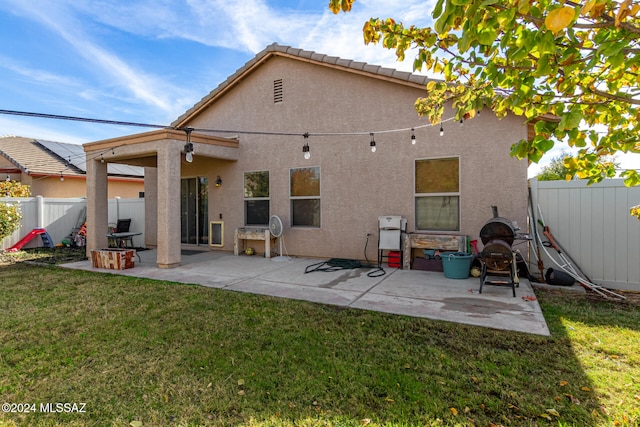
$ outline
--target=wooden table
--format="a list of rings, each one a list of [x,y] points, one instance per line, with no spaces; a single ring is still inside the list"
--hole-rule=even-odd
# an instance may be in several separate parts
[[[403,269],[411,269],[412,248],[430,249],[434,249],[442,251],[452,251],[467,252],[467,235],[435,234],[419,233],[414,232],[406,234],[404,241],[403,260]]]
[[[237,256],[239,255],[240,249],[239,245],[241,240],[263,240],[265,247],[265,258],[271,258],[271,235],[269,229],[270,228],[262,227],[250,228],[237,228],[234,233],[234,255]]]
[[[127,242],[129,242],[129,247],[134,247],[132,238],[143,234],[140,232],[121,232],[119,233],[110,233],[106,235],[109,240],[110,246],[113,241],[114,246],[119,248],[122,247],[127,247]]]

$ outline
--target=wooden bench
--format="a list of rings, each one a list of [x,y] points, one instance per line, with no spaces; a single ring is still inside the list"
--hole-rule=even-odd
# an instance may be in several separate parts
[[[240,241],[243,240],[247,241],[250,240],[260,240],[264,241],[265,249],[265,258],[271,258],[271,235],[269,229],[261,227],[257,227],[255,228],[237,228],[234,233],[234,255],[238,257],[240,250]]]
[[[404,241],[403,260],[403,269],[411,269],[412,249],[416,248],[423,249],[433,249],[443,251],[452,251],[467,252],[467,235],[431,234],[415,232],[411,232],[406,234]]]

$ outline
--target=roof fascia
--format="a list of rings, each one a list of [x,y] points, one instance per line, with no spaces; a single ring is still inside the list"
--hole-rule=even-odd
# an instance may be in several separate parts
[[[126,145],[132,145],[169,139],[173,140],[186,141],[186,131],[175,129],[168,128],[158,130],[115,138],[88,143],[83,145],[85,153],[100,152]],[[238,142],[233,140],[207,135],[196,133],[191,133],[190,138],[191,142],[238,148]]]

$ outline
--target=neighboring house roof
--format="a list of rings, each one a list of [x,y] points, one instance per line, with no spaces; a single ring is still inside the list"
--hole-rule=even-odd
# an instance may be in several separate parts
[[[289,58],[354,73],[420,88],[424,88],[427,83],[432,79],[426,76],[411,73],[355,61],[317,53],[274,43],[268,46],[202,99],[171,124],[176,128],[184,125],[202,112],[228,90],[233,87],[259,66],[271,58],[276,56]]]
[[[82,176],[86,175],[86,155],[81,145],[42,140],[38,140],[31,138],[9,136],[0,138],[0,155],[4,157],[23,172],[29,175],[49,175]],[[113,176],[133,177],[140,178],[144,176],[144,169],[140,167],[108,163],[108,175]]]

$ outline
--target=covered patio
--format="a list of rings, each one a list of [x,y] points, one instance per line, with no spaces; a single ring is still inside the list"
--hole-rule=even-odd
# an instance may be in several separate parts
[[[91,257],[91,251],[95,249],[106,248],[108,243],[107,192],[107,163],[115,163],[133,165],[144,167],[145,231],[145,246],[155,248],[155,266],[162,269],[178,267],[181,263],[180,192],[181,178],[187,165],[191,164],[185,157],[185,147],[189,142],[196,157],[234,162],[238,160],[238,141],[168,128],[155,131],[95,142],[84,145],[87,162],[87,255]]]
[[[304,258],[293,258],[289,261],[278,262],[258,256],[235,256],[228,252],[204,252],[183,250],[182,265],[172,269],[159,268],[156,264],[157,250],[140,251],[141,261],[133,268],[122,270],[110,270],[93,268],[90,261],[77,262],[63,267],[206,286],[220,289],[308,301],[348,308],[369,310],[416,317],[420,317],[491,328],[548,336],[550,332],[529,281],[523,278],[517,290],[517,296],[513,298],[510,287],[494,286],[485,286],[481,295],[479,291],[479,278],[447,279],[442,273],[413,270],[403,270],[384,267],[387,273],[378,277],[370,277],[366,274],[372,269],[361,268],[324,272],[305,273],[306,268],[323,260]]]

